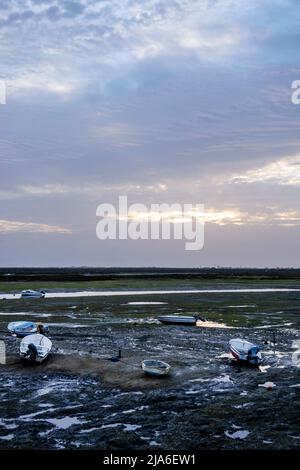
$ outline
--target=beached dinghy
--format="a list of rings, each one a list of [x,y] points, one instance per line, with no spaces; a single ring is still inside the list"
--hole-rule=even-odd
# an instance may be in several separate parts
[[[172,324],[191,325],[196,325],[197,320],[201,319],[199,320],[205,321],[205,320],[197,316],[191,316],[171,315],[165,315],[167,316],[162,316],[158,317],[158,320],[163,323]]]
[[[45,360],[49,354],[52,347],[52,343],[49,338],[43,335],[39,334],[35,334],[24,337],[20,344],[20,356],[21,360],[23,360],[34,363],[39,363]]]
[[[24,337],[28,335],[33,334],[37,332],[37,324],[33,322],[23,321],[14,321],[16,322],[11,322],[9,323],[7,328],[10,333],[19,337]]]
[[[165,376],[169,373],[171,366],[168,364],[162,361],[154,359],[149,359],[147,360],[143,360],[142,363],[142,368],[146,375],[152,377],[158,377]]]
[[[246,340],[241,339],[233,339],[229,341],[229,345],[231,354],[238,360],[246,363],[250,365],[258,366],[262,361],[262,356],[259,350],[258,346]]]
[[[45,296],[45,292],[43,291],[25,290],[24,289],[21,293],[21,298],[44,298]]]
[[[48,334],[49,330],[47,325],[43,325],[39,323],[30,322],[26,321],[18,321],[14,322],[10,322],[8,325],[8,330],[11,334],[21,338],[35,333]]]

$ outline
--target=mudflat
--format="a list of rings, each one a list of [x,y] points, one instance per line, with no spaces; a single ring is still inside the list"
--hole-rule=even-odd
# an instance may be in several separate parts
[[[32,448],[55,449],[71,448],[93,449],[290,449],[299,448],[300,439],[299,410],[300,369],[297,362],[298,358],[300,292],[295,291],[273,292],[205,293],[158,295],[104,297],[2,300],[0,306],[0,337],[6,343],[7,363],[0,366],[0,448]],[[49,325],[53,349],[48,359],[39,366],[21,365],[18,356],[19,339],[9,336],[6,327],[10,320],[43,321]],[[259,344],[265,359],[261,370],[242,367],[230,358],[227,341],[234,337],[242,337]],[[210,320],[210,327],[200,326],[163,325],[157,320],[157,316],[176,313],[185,315],[198,314]],[[141,360],[150,357],[161,359],[172,365],[170,375],[161,379],[146,378],[141,369]],[[203,288],[220,289],[241,284],[226,280],[205,280]],[[176,289],[199,286],[200,281],[185,279],[170,281]],[[295,281],[280,279],[269,284],[283,287],[295,287]],[[154,279],[150,288],[165,289],[167,281]],[[248,287],[269,285],[265,279],[248,282]],[[137,289],[135,282],[127,279],[125,289]],[[271,390],[265,387],[266,382],[273,382],[274,386]],[[117,356],[121,348],[121,361],[111,361]]]

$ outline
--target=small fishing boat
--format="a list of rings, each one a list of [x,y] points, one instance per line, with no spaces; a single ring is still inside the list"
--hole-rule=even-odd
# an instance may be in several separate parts
[[[158,320],[163,323],[171,324],[192,325],[196,325],[196,322],[199,320],[205,321],[205,319],[195,315],[196,316],[192,316],[172,315],[165,315],[167,316],[162,316],[158,317]]]
[[[252,365],[257,366],[262,362],[262,356],[259,350],[258,346],[246,340],[241,339],[237,338],[238,339],[231,339],[229,342],[230,351],[233,356],[238,360],[248,364],[248,365]]]
[[[21,298],[44,298],[45,296],[45,292],[43,291],[36,291],[28,289],[29,290],[23,290],[21,293]]]
[[[52,343],[49,338],[43,335],[39,334],[34,334],[24,337],[20,344],[20,356],[21,360],[26,361],[33,363],[41,363],[46,359],[50,352],[52,347]]]
[[[21,338],[35,333],[48,334],[49,330],[47,325],[43,325],[39,323],[30,322],[26,321],[17,321],[13,322],[8,323],[8,330],[11,334]]]
[[[142,368],[144,372],[147,376],[154,377],[160,377],[165,376],[169,373],[171,366],[165,362],[159,360],[153,359],[147,359],[142,361]]]

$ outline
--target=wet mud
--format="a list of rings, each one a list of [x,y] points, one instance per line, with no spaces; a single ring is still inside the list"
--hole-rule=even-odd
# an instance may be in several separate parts
[[[0,366],[0,449],[174,449],[299,449],[300,439],[300,369],[295,360],[295,341],[299,340],[298,316],[294,296],[286,311],[259,306],[252,311],[253,299],[242,298],[226,317],[224,303],[212,311],[207,308],[205,314],[217,322],[226,324],[229,328],[211,328],[160,324],[155,317],[161,314],[179,312],[186,314],[193,311],[192,304],[183,308],[183,298],[178,299],[178,304],[146,305],[128,305],[121,298],[117,301],[105,300],[89,304],[74,299],[59,301],[49,300],[42,306],[33,302],[2,305],[0,324],[1,339],[5,341],[7,352],[7,363]],[[6,326],[10,319],[37,319],[49,322],[53,351],[45,362],[36,366],[20,364],[18,356],[19,339],[7,335]],[[262,370],[239,366],[228,354],[228,340],[234,337],[242,337],[260,344],[264,358]],[[155,356],[169,363],[172,367],[170,375],[161,379],[146,378],[141,369],[141,360]],[[121,361],[110,360],[118,354],[121,348]],[[263,386],[267,382],[273,382],[274,386],[271,390]],[[276,346],[270,343],[276,332]]]

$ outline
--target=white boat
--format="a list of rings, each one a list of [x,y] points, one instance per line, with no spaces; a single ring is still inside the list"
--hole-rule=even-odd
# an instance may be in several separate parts
[[[142,368],[146,375],[147,375],[151,377],[158,377],[165,376],[169,373],[171,366],[165,362],[159,360],[153,359],[147,359],[142,361]]]
[[[34,363],[39,363],[46,359],[50,352],[52,347],[52,343],[49,338],[43,335],[39,334],[34,334],[24,337],[20,344],[20,356],[21,360],[23,360]]]
[[[36,291],[28,289],[29,290],[23,290],[21,293],[21,298],[44,298],[45,296],[45,292],[43,291]]]
[[[262,356],[259,350],[258,346],[248,341],[243,339],[238,338],[236,339],[231,339],[229,342],[230,351],[233,356],[238,360],[253,365],[258,366],[262,361]]]

